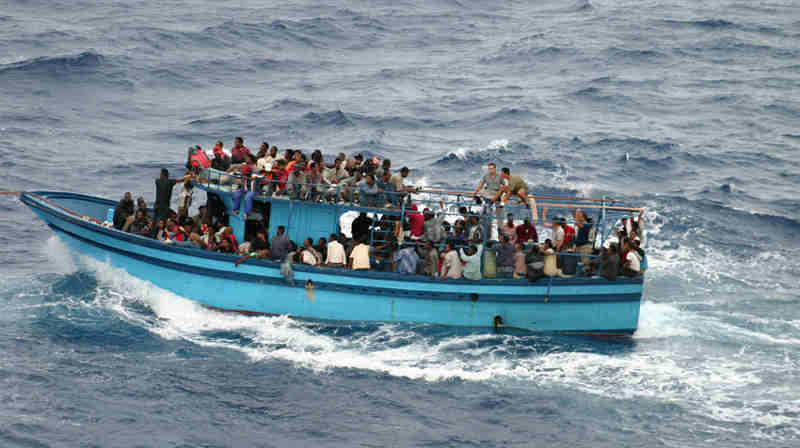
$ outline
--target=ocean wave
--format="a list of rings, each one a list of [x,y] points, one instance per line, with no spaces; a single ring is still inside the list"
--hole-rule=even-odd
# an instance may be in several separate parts
[[[613,61],[628,61],[637,63],[648,62],[661,62],[669,57],[668,55],[662,52],[656,50],[628,49],[612,47],[605,50],[606,57]]]
[[[319,113],[315,112],[309,112],[303,115],[302,119],[306,122],[316,127],[324,127],[328,126],[341,127],[347,127],[354,126],[354,124],[343,111],[339,110],[331,111]]]
[[[443,156],[436,160],[432,165],[440,168],[445,167],[452,168],[456,166],[474,167],[486,164],[492,162],[499,164],[503,163],[503,159],[516,151],[525,152],[531,148],[527,145],[518,143],[510,143],[505,139],[491,141],[487,146],[478,149],[460,148],[448,152]]]
[[[735,28],[739,26],[733,22],[727,20],[721,19],[688,20],[681,20],[665,19],[663,22],[667,24],[682,27],[695,27],[713,29]]]
[[[553,46],[537,47],[530,47],[516,48],[515,46],[510,48],[505,48],[491,55],[481,57],[480,62],[483,64],[509,64],[513,65],[524,64],[534,64],[544,62],[554,62],[554,61],[572,57],[581,53],[577,48]]]
[[[18,62],[0,65],[0,75],[15,73],[30,73],[53,74],[76,73],[83,73],[96,70],[106,63],[106,58],[102,54],[92,51],[86,51],[73,56],[63,56],[39,57]]]
[[[666,153],[673,152],[679,149],[679,145],[671,142],[660,142],[644,138],[630,137],[614,138],[616,137],[608,137],[594,142],[586,143],[585,146],[590,149],[606,149],[610,147],[628,152],[639,151],[650,153],[654,151],[658,153]]]

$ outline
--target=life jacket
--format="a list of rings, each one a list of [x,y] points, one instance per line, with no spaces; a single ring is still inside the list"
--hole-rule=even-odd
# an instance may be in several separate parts
[[[190,159],[190,164],[192,168],[201,168],[210,169],[211,163],[205,151],[198,149],[193,149]]]
[[[562,225],[564,232],[564,246],[567,246],[574,240],[575,236],[575,228],[569,225],[565,224],[563,225]]]

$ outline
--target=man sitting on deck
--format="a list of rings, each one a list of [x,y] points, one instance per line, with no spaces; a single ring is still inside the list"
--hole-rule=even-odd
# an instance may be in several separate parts
[[[125,225],[128,218],[129,217],[134,215],[134,203],[130,192],[126,192],[118,204],[114,212],[113,221],[114,228],[121,231]]]

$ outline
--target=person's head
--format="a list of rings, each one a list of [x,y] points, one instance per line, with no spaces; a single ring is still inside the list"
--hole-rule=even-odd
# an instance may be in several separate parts
[[[282,225],[281,225],[277,227],[276,231],[277,235],[283,235],[285,231],[285,227]]]
[[[313,240],[310,238],[306,238],[303,243],[303,247],[306,248],[312,247],[313,245]]]
[[[337,241],[338,238],[336,234],[335,233],[331,233],[333,234],[330,234],[329,239],[331,242],[336,241]]]
[[[198,207],[199,215],[203,217],[207,216],[208,210],[207,206],[203,205],[202,205]]]
[[[264,230],[263,229],[259,229],[256,233],[256,237],[260,240],[266,240],[266,235]]]
[[[400,173],[403,178],[405,178],[409,175],[410,171],[411,170],[407,167],[405,166],[401,168]]]
[[[367,175],[366,176],[366,183],[371,186],[375,183],[374,175],[370,174],[369,174]]]
[[[323,247],[326,246],[328,241],[327,240],[325,237],[320,237],[318,240],[318,245]]]
[[[265,141],[260,145],[260,152],[264,151],[263,152],[264,154],[268,152],[270,148],[269,144]]]
[[[510,169],[507,167],[503,167],[501,171],[501,176],[504,178],[509,178],[510,176]]]
[[[157,223],[158,229],[165,229],[166,227],[166,222],[164,219],[160,219],[159,221],[158,219],[158,225]]]
[[[453,250],[454,249],[454,245],[452,241],[448,240],[445,244],[445,250],[448,252]]]
[[[239,136],[236,136],[234,140],[234,147],[239,148],[243,145],[243,138]]]
[[[547,249],[549,248],[553,248],[553,244],[551,239],[546,239],[544,243],[544,247]]]
[[[433,247],[433,243],[429,240],[427,240],[424,246],[426,250],[430,251]]]
[[[529,218],[525,218],[527,219],[524,219],[524,223],[525,227],[529,227],[531,223]]]
[[[384,159],[382,162],[382,166],[384,170],[389,170],[391,167],[391,160],[389,159]]]
[[[501,238],[501,242],[504,244],[508,244],[510,240],[508,235],[502,235]]]
[[[161,179],[168,179],[169,177],[169,173],[168,169],[164,168],[162,168],[160,172],[160,175]]]
[[[514,216],[513,213],[508,213],[507,215],[507,219],[508,223],[513,225],[514,220]]]
[[[132,203],[133,201],[131,192],[125,192],[123,197],[123,201]]]
[[[318,150],[313,151],[311,157],[311,158],[314,162],[321,163],[323,159],[323,156],[321,150],[317,149]]]
[[[293,160],[295,160],[297,162],[301,161],[303,159],[303,155],[301,151],[298,150],[293,153]]]
[[[496,169],[496,164],[492,162],[491,161],[488,165],[488,170],[489,174],[493,176],[496,175],[497,170]]]
[[[287,162],[293,159],[294,150],[290,149],[286,149],[284,153],[284,158]]]
[[[223,141],[219,140],[215,143],[214,150],[216,151],[218,148],[220,151],[224,148],[224,144]]]
[[[339,169],[344,161],[344,159],[337,157],[334,162],[334,166]]]
[[[135,218],[137,221],[140,220],[146,219],[146,215],[144,211],[140,209],[135,212]]]
[[[631,245],[631,240],[627,237],[622,240],[622,244],[623,250],[630,250],[632,246]]]
[[[363,163],[364,158],[362,154],[356,154],[354,157],[354,159],[357,163],[359,166],[362,162]]]

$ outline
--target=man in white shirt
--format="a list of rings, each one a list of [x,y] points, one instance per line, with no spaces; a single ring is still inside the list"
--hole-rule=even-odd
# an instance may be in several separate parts
[[[640,275],[641,265],[641,259],[637,251],[630,242],[627,238],[623,240],[624,253],[626,258],[622,261],[623,265],[619,273],[624,276],[633,277]]]
[[[330,267],[344,267],[346,264],[346,256],[344,248],[342,244],[338,242],[337,234],[330,234],[330,241],[327,246],[327,257],[325,262],[325,266]]]
[[[441,279],[458,279],[462,277],[463,265],[461,260],[457,252],[454,248],[452,242],[446,242],[446,252],[442,268]]]
[[[258,171],[264,170],[269,171],[272,169],[272,164],[277,158],[277,154],[278,150],[276,146],[272,146],[269,150],[268,154],[263,157],[258,159],[257,163]]]
[[[350,256],[351,262],[351,269],[356,270],[370,270],[370,246],[365,243],[365,238],[362,238],[359,242],[353,249]]]

